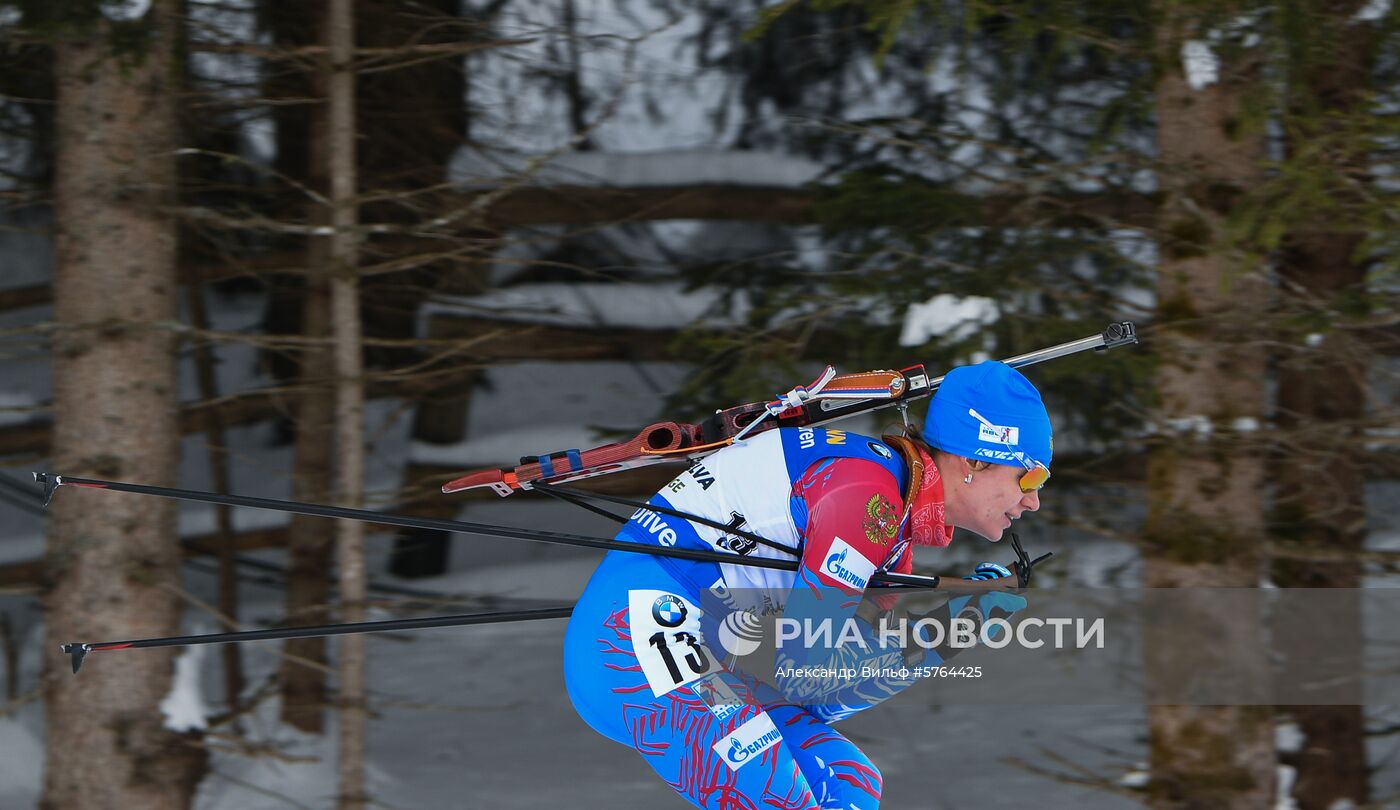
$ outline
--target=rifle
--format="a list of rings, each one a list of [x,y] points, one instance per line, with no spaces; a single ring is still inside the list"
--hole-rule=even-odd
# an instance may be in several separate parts
[[[521,458],[515,467],[482,469],[469,472],[441,486],[445,494],[487,486],[502,497],[542,484],[560,484],[659,463],[694,461],[751,436],[774,428],[816,426],[890,407],[898,408],[906,423],[909,404],[933,395],[945,377],[930,377],[923,363],[899,370],[885,370],[839,375],[830,364],[810,385],[800,385],[770,401],[745,404],[721,410],[697,424],[663,421],[646,426],[633,438],[584,450],[572,449]],[[1088,350],[1101,351],[1138,342],[1134,323],[1126,321],[1109,324],[1103,333],[1003,360],[1006,365],[1019,368]]]

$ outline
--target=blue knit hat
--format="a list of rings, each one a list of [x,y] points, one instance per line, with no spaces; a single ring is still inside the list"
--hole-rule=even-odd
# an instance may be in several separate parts
[[[1023,466],[1016,453],[1021,452],[1049,468],[1053,453],[1052,431],[1049,417],[1038,391],[1024,375],[999,361],[987,361],[974,365],[955,368],[947,374],[931,400],[923,433],[931,446],[953,454],[1009,466]]]

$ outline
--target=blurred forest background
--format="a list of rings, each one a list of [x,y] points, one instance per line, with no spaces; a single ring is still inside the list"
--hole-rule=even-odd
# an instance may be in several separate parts
[[[219,691],[197,723],[172,723],[168,704],[186,661],[169,649],[112,656],[71,677],[55,646],[68,640],[173,635],[189,629],[342,621],[441,604],[432,588],[469,542],[418,531],[365,540],[364,528],[305,517],[282,522],[128,496],[64,490],[46,515],[23,473],[28,469],[455,517],[469,501],[436,490],[463,469],[616,438],[660,417],[688,418],[790,389],[827,361],[845,372],[927,363],[934,371],[1097,334],[1112,320],[1137,321],[1144,347],[1050,362],[1031,371],[1057,421],[1055,492],[1068,505],[1039,518],[1131,547],[1138,585],[1359,588],[1391,569],[1400,540],[1376,529],[1399,472],[1400,283],[1400,26],[1388,0],[1006,0],[31,0],[0,3],[0,508],[6,527],[0,552],[7,717],[27,716],[45,765],[43,781],[1,784],[0,794],[54,808],[221,806],[202,789],[213,746],[276,757],[276,747],[250,737],[248,718],[270,705],[283,726],[331,741],[337,807],[407,806],[366,787],[368,725],[377,714],[364,637],[287,641],[270,666],[251,667],[236,644],[209,653]],[[1043,778],[1087,785],[1118,801],[1160,808],[1400,807],[1375,786],[1377,747],[1396,733],[1362,707],[1150,707],[1139,779],[1073,766]],[[605,491],[644,496],[676,472],[667,466],[595,481]],[[275,586],[280,616],[239,603],[257,582]],[[1334,618],[1336,635],[1362,633],[1360,609]],[[1279,743],[1281,715],[1308,744]],[[530,806],[530,784],[514,800],[459,806]]]

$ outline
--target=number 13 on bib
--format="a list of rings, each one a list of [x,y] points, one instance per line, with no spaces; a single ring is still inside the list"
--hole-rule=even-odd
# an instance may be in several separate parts
[[[653,694],[658,697],[723,668],[717,659],[703,646],[699,620],[703,613],[699,608],[678,594],[656,590],[631,590],[629,594],[629,610],[633,647]]]

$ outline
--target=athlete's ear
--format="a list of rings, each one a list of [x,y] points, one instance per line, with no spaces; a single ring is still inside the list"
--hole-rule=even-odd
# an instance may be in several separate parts
[[[962,463],[970,472],[980,472],[990,468],[993,464],[983,459],[976,459],[965,457],[959,457]]]

